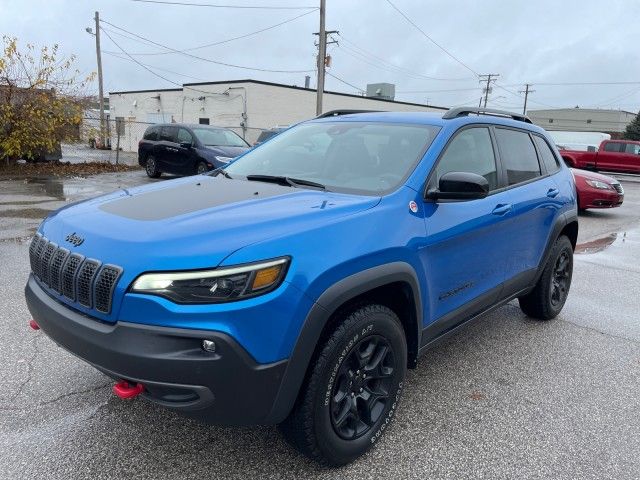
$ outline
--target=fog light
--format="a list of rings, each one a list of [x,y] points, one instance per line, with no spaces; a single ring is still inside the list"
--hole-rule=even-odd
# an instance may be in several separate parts
[[[202,346],[203,350],[207,351],[212,353],[216,351],[216,346],[214,341],[210,340],[203,340],[202,342]]]

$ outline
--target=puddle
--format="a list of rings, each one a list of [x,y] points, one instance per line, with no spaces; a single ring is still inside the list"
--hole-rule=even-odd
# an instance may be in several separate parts
[[[64,184],[62,180],[55,178],[46,177],[44,178],[29,178],[25,180],[25,184],[33,184],[42,185],[45,195],[61,200],[65,200]]]
[[[52,210],[39,208],[26,208],[24,209],[0,210],[0,218],[15,218],[38,219],[42,219],[51,213]]]
[[[620,237],[618,233],[613,233],[603,237],[587,242],[581,243],[577,245],[575,250],[575,254],[591,254],[600,252],[610,247],[614,242],[620,238],[622,242],[624,242],[626,238],[626,232]]]

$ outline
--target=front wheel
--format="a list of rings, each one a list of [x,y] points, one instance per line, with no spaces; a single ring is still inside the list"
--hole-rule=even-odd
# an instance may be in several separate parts
[[[204,161],[199,161],[196,168],[196,174],[201,175],[199,174],[203,174],[209,171],[209,167],[208,166]]]
[[[541,320],[549,320],[554,318],[560,313],[567,299],[572,279],[573,263],[573,248],[569,239],[565,236],[560,236],[555,242],[541,276],[533,290],[528,294],[518,299],[522,311],[529,316]]]
[[[147,157],[145,164],[145,170],[148,177],[153,178],[158,178],[161,176],[161,172],[158,169],[156,161],[154,157],[150,155],[150,156]]]
[[[323,464],[335,466],[346,464],[363,454],[377,442],[388,426],[395,412],[401,393],[407,365],[407,349],[404,331],[396,314],[387,307],[371,304],[360,308],[345,318],[328,338],[311,364],[309,372],[293,410],[280,428],[287,441],[304,454]]]

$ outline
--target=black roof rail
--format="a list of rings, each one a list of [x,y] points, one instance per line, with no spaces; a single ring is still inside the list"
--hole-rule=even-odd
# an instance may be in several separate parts
[[[496,116],[508,117],[518,121],[532,124],[533,122],[525,115],[497,109],[477,107],[459,107],[450,109],[443,115],[442,119],[451,119],[463,116],[467,116],[470,114],[476,114],[480,115],[482,114]]]
[[[331,117],[351,114],[366,113],[375,113],[381,111],[375,110],[361,110],[337,109],[339,110],[334,110],[326,112],[321,114],[316,117],[317,119]]]

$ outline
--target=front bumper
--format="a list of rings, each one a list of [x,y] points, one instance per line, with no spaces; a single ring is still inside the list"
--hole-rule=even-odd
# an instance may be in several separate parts
[[[610,208],[619,207],[624,202],[624,194],[614,191],[590,189],[588,191],[580,193],[580,208],[584,209],[597,208]]]
[[[230,425],[248,425],[273,423],[270,418],[287,364],[287,360],[266,364],[258,364],[235,340],[225,333],[211,331],[161,327],[123,322],[107,324],[70,309],[50,297],[31,275],[25,289],[27,304],[32,315],[43,331],[59,345],[113,378],[143,384],[145,388],[142,397],[207,423]],[[214,340],[216,347],[215,353],[206,352],[200,347],[204,339]]]

